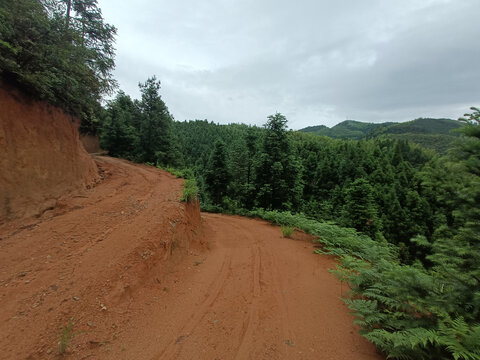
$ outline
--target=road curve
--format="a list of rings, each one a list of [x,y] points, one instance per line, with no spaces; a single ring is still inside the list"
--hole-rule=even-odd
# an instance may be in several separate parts
[[[234,216],[203,214],[178,202],[183,181],[157,169],[106,157],[97,157],[96,161],[105,179],[93,189],[58,201],[56,207],[38,219],[0,226],[0,359],[60,359],[58,344],[64,334],[71,335],[67,341],[66,354],[68,359],[156,360],[163,359],[279,359],[366,360],[383,359],[369,343],[359,335],[347,308],[341,300],[342,286],[327,270],[335,265],[333,258],[313,254],[312,238],[298,231],[291,240],[282,238],[280,228],[263,221]],[[70,323],[73,331],[65,330]]]
[[[373,346],[359,335],[347,308],[340,298],[342,286],[327,269],[334,267],[334,262],[330,257],[314,255],[311,239],[305,234],[297,233],[294,240],[282,238],[280,228],[263,221],[234,216],[202,214],[207,239],[210,249],[201,254],[195,254],[176,266],[166,281],[165,291],[144,316],[140,317],[130,330],[121,335],[132,359],[284,359],[365,360],[382,359]],[[148,295],[154,300],[155,291]]]

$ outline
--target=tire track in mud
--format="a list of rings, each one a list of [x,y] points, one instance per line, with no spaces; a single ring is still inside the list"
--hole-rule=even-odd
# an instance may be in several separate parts
[[[223,262],[219,272],[220,273],[220,277],[216,279],[210,286],[207,294],[197,310],[189,316],[189,317],[177,331],[177,332],[186,335],[181,335],[172,341],[159,353],[155,355],[152,359],[175,359],[182,350],[182,346],[178,343],[182,336],[187,337],[191,335],[208,313],[208,310],[211,309],[224,287],[228,277],[230,270],[232,255],[229,250],[224,256]]]
[[[232,358],[240,360],[246,359],[249,351],[249,342],[244,339],[251,339],[254,329],[258,322],[259,302],[259,297],[261,294],[260,272],[261,266],[261,256],[260,249],[257,242],[254,240],[252,244],[252,252],[251,250],[253,261],[252,272],[251,299],[251,303],[248,309],[247,314],[244,318],[244,320],[237,350],[235,356]]]
[[[281,276],[279,272],[279,267],[278,263],[273,255],[271,255],[272,263],[271,270],[273,270],[273,278],[274,296],[276,301],[279,305],[279,310],[282,315],[280,318],[281,320],[281,330],[283,345],[279,348],[281,349],[281,353],[284,357],[287,349],[286,347],[294,345],[296,341],[295,336],[289,325],[290,323],[289,318],[290,316],[288,306],[285,299],[285,295],[282,289]]]
[[[181,332],[187,337],[201,337],[205,331],[204,326],[209,315],[216,308],[221,308],[236,298],[245,298],[246,309],[242,310],[243,315],[236,326],[241,325],[238,336],[230,339],[234,343],[229,358],[234,359],[246,359],[251,345],[248,341],[252,339],[254,330],[258,323],[259,299],[261,295],[261,260],[259,243],[251,233],[238,224],[226,221],[214,233],[221,234],[222,239],[215,242],[221,251],[228,251],[228,267],[223,265],[219,272],[222,276],[221,286],[216,287],[215,295],[201,311],[201,315],[193,316],[196,320],[188,324]],[[226,240],[233,229],[235,233],[242,233],[242,247],[248,248],[248,265],[244,267],[232,263],[232,256],[240,257],[236,247],[232,242],[238,242],[240,237],[236,236],[232,239]],[[169,349],[176,346],[177,350],[172,352],[167,351],[155,359],[162,359],[191,358],[183,352],[184,345],[170,342]],[[240,275],[249,279],[248,293],[244,293],[240,287],[233,286],[234,294],[230,288],[235,282],[235,277]]]
[[[214,241],[223,247],[232,247],[233,261],[238,258],[247,256],[238,247],[245,247],[249,249],[249,265],[245,268],[238,267],[233,269],[237,276],[229,277],[229,280],[237,281],[237,286],[231,286],[234,290],[222,295],[216,306],[225,306],[225,302],[241,296],[248,299],[243,317],[231,325],[238,328],[237,336],[227,340],[233,343],[231,351],[228,355],[214,357],[220,352],[213,352],[198,358],[207,359],[213,358],[250,359],[318,359],[320,355],[322,359],[381,359],[382,357],[375,353],[375,349],[357,334],[348,310],[338,296],[335,286],[338,282],[327,270],[335,265],[331,259],[313,254],[312,242],[282,238],[279,228],[261,221],[237,217],[205,214],[207,224],[215,227]],[[248,274],[249,284],[248,294],[242,293],[243,286],[237,279],[245,280],[242,271]],[[199,326],[194,330],[208,336],[209,329]],[[327,325],[314,319],[326,317],[330,319]],[[314,273],[322,273],[322,279],[313,278]],[[319,334],[324,336],[320,347],[318,342]],[[335,331],[329,332],[331,326],[336,326]],[[184,359],[188,358],[187,353],[182,353]],[[223,288],[221,292],[227,292],[228,288]]]

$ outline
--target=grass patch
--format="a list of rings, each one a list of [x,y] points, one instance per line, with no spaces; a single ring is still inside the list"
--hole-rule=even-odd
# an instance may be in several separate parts
[[[193,202],[198,200],[198,187],[196,183],[195,179],[185,179],[184,184],[184,186],[182,194],[181,201],[188,202]]]
[[[193,172],[192,169],[187,168],[183,169],[179,169],[171,167],[165,167],[157,166],[158,168],[166,171],[170,173],[178,178],[190,179],[194,179],[195,177]]]
[[[291,238],[295,229],[293,226],[283,225],[281,225],[282,236],[285,238]]]
[[[191,202],[198,201],[199,198],[198,193],[199,191],[194,174],[192,170],[188,168],[184,169],[178,169],[171,167],[165,167],[157,166],[158,168],[166,171],[170,173],[178,178],[181,178],[185,179],[182,194],[181,201],[186,202]]]
[[[63,355],[65,354],[68,346],[71,341],[76,335],[77,334],[73,332],[74,321],[73,317],[66,326],[65,324],[61,329],[60,334],[59,348],[59,352],[62,356]]]

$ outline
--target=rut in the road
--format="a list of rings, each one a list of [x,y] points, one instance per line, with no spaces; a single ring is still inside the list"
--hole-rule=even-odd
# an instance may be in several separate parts
[[[374,359],[382,359],[376,353],[375,348],[358,334],[347,308],[340,299],[341,285],[327,270],[335,265],[333,259],[313,254],[312,243],[305,234],[301,234],[302,240],[283,239],[279,228],[263,221],[222,215],[202,214],[211,249],[201,255],[203,262],[195,267],[194,256],[175,266],[173,287],[161,296],[144,317],[138,318],[120,338],[120,342],[128,343],[126,353],[141,359]],[[154,298],[157,291],[150,289],[147,296]]]

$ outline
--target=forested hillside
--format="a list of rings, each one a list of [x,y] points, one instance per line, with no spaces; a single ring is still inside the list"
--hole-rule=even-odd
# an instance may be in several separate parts
[[[323,125],[307,127],[298,131],[335,138],[360,140],[381,137],[409,141],[417,144],[425,148],[434,150],[440,154],[445,155],[453,143],[459,137],[461,133],[457,131],[463,125],[459,121],[448,119],[419,118],[408,122],[400,123],[393,123],[389,122],[381,123],[367,123],[351,120],[344,121],[330,128]]]
[[[387,127],[396,123],[369,123],[352,120],[346,120],[336,125],[331,128],[323,125],[317,126],[312,126],[304,128],[299,130],[301,132],[312,133],[317,135],[326,136],[334,138],[349,139],[354,139],[359,140],[365,138],[374,131],[379,128]]]

